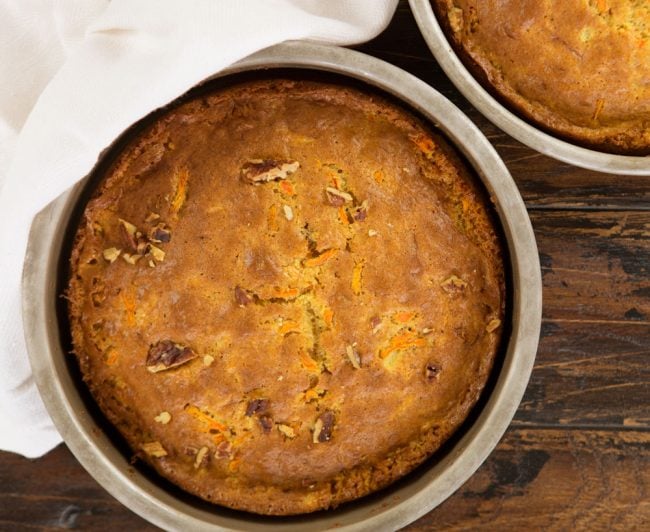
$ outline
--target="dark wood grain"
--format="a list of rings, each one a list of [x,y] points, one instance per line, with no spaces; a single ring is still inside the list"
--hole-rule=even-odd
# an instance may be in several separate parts
[[[41,459],[29,460],[10,453],[0,453],[0,530],[26,530],[31,528],[40,530],[57,529],[113,530],[158,530],[134,514],[112,497],[87,474],[64,445],[60,445]]]
[[[650,429],[650,385],[649,365],[650,327],[624,322],[561,321],[545,320],[542,327],[542,336],[534,370],[524,397],[513,422],[513,426],[617,429],[630,428],[645,430]]]
[[[536,430],[511,428],[495,451],[471,479],[450,499],[406,529],[411,531],[438,530],[648,530],[650,512],[650,434],[644,431],[606,431],[542,429]]]
[[[530,212],[540,254],[544,288],[543,329],[537,359],[528,389],[510,428],[496,450],[471,479],[452,497],[408,528],[412,530],[649,530],[650,522],[650,178],[603,174],[581,169],[545,157],[509,137],[483,118],[451,84],[434,60],[419,33],[406,2],[402,0],[391,26],[373,42],[356,47],[413,73],[443,93],[472,119],[491,141],[508,166]],[[143,530],[154,529],[107,494],[81,467],[63,445],[39,460],[29,460],[7,453],[0,453],[0,530],[13,530],[78,528],[88,530]]]
[[[601,212],[544,210],[530,213],[539,247],[545,291],[544,318],[548,320],[577,320],[583,322],[625,322],[636,325],[640,333],[650,326],[650,211],[605,211]]]

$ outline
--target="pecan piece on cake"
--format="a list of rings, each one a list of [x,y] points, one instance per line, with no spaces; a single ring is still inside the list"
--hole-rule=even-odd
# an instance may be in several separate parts
[[[332,436],[332,431],[334,424],[334,413],[328,410],[319,416],[314,425],[313,438],[313,443],[321,443],[328,442]]]
[[[154,441],[152,442],[146,442],[141,445],[141,449],[148,455],[155,458],[162,458],[167,456],[168,454],[167,452],[159,441]]]
[[[151,242],[158,243],[166,243],[170,242],[171,238],[171,233],[170,229],[165,225],[167,224],[160,222],[156,226],[152,227],[148,234],[148,237]]]
[[[111,247],[103,250],[102,254],[105,260],[109,262],[109,263],[113,263],[119,256],[121,254],[121,250],[117,248],[113,247]]]
[[[247,406],[245,414],[248,418],[255,414],[259,414],[263,413],[267,410],[269,405],[269,401],[265,399],[256,399],[250,401]]]
[[[253,184],[258,184],[273,181],[284,180],[290,175],[297,171],[300,166],[299,162],[293,161],[270,159],[253,159],[245,162],[241,169],[241,175],[244,180]]]
[[[432,362],[428,362],[425,366],[424,374],[427,381],[430,382],[436,381],[438,377],[441,370],[440,366]]]
[[[154,344],[150,347],[147,355],[146,364],[148,371],[155,373],[177,367],[192,360],[198,356],[191,348],[175,343],[170,340],[163,340]]]

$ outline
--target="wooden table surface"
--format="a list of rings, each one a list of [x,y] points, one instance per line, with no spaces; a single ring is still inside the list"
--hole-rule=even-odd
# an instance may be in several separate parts
[[[408,530],[454,529],[479,530],[518,530],[547,528],[558,530],[650,530],[650,178],[603,174],[580,169],[545,157],[507,136],[481,116],[456,90],[436,64],[419,33],[405,0],[401,2],[392,24],[380,37],[358,48],[394,64],[425,80],[460,107],[481,129],[503,157],[523,195],[535,231],[542,264],[544,299],[542,333],[536,363],[527,392],[507,433],[483,466],[447,501],[411,525]],[[111,497],[82,468],[63,444],[36,461],[0,451],[0,530],[75,528],[97,530],[143,530],[154,529]]]

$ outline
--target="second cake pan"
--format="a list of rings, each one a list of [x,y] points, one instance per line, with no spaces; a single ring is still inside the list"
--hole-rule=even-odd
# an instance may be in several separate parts
[[[551,135],[532,125],[509,110],[488,92],[470,73],[452,47],[438,21],[429,0],[409,0],[417,24],[434,57],[459,91],[489,120],[509,135],[531,148],[556,159],[584,168],[604,172],[631,175],[650,176],[650,156],[630,156],[611,154],[581,147]]]

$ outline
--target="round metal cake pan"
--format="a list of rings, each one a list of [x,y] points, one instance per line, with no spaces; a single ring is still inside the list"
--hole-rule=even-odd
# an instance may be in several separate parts
[[[587,169],[610,173],[645,176],[650,176],[650,156],[628,156],[606,153],[578,146],[547,133],[530,124],[509,110],[489,93],[474,77],[467,69],[450,44],[435,15],[430,0],[408,0],[417,24],[434,57],[459,91],[489,120],[505,132],[529,147],[553,158]]]
[[[249,71],[267,71],[275,68],[317,71],[363,82],[395,97],[418,112],[448,137],[463,154],[483,183],[494,203],[508,249],[511,297],[509,332],[499,368],[477,414],[446,451],[421,466],[418,471],[391,488],[333,510],[289,518],[273,518],[232,511],[207,504],[176,492],[150,474],[146,474],[129,463],[129,456],[121,450],[94,415],[83,384],[73,370],[63,340],[57,311],[59,267],[68,257],[63,256],[68,226],[79,204],[87,178],[51,203],[35,217],[31,229],[23,276],[23,316],[27,345],[36,383],[57,429],[76,458],[104,488],[131,510],[166,530],[321,530],[335,528],[342,530],[395,530],[422,516],[448,497],[470,477],[491,452],[507,428],[522,398],[534,363],[541,322],[541,274],[533,231],[522,199],[506,167],[492,146],[471,121],[439,93],[423,82],[394,66],[352,50],[304,43],[285,43],[253,55],[216,76],[221,77]]]

